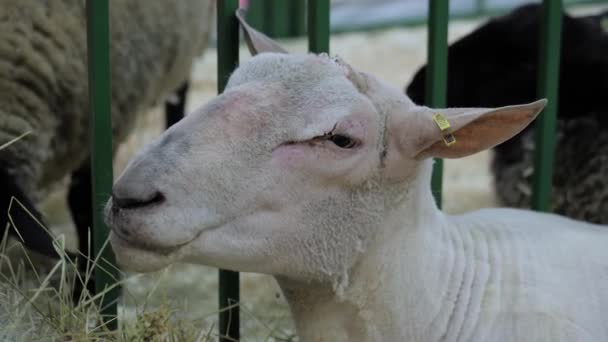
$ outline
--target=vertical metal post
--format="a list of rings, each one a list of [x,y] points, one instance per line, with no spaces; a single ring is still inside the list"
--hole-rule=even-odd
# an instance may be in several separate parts
[[[425,100],[426,105],[437,108],[442,108],[446,106],[447,85],[447,57],[448,51],[447,38],[449,14],[449,4],[448,0],[429,0],[428,40],[427,47],[428,58],[426,79]],[[436,159],[434,164],[431,187],[438,207],[441,207],[442,201],[443,163],[442,159]]]
[[[558,93],[562,15],[563,5],[561,0],[543,0],[543,6],[542,23],[539,49],[538,76],[538,96],[548,98],[548,103],[543,112],[536,121],[535,134],[535,163],[533,181],[532,208],[541,211],[551,211],[551,193],[555,144],[555,133]]]
[[[107,0],[86,0],[87,22],[88,80],[91,132],[91,163],[93,214],[94,250],[95,257],[101,254],[99,260],[100,267],[96,267],[95,278],[95,288],[98,293],[115,284],[119,277],[115,268],[115,258],[110,247],[101,250],[107,240],[109,231],[104,222],[101,209],[110,195],[113,181],[112,164],[112,135],[111,112],[111,81],[109,49],[109,4]],[[110,329],[115,329],[117,325],[116,317],[117,299],[120,290],[116,287],[104,295],[100,303],[101,313]]]
[[[309,52],[318,53],[324,52],[329,53],[329,39],[330,17],[330,5],[329,0],[308,0],[308,14],[307,23],[309,46]]]
[[[217,2],[217,41],[218,75],[218,94],[223,91],[230,75],[237,66],[239,61],[239,26],[235,14],[238,7],[238,0],[223,0]],[[219,304],[220,308],[219,321],[220,342],[236,341],[240,338],[240,327],[239,309],[236,305],[240,301],[239,286],[239,273],[225,270],[219,270]]]

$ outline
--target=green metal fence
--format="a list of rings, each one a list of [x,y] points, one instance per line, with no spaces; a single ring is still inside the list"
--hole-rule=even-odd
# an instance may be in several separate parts
[[[288,37],[301,36],[305,34],[305,13],[304,9],[306,0],[249,0],[248,20],[254,28],[261,30],[273,37]],[[384,29],[393,27],[427,25],[429,17],[425,16],[412,15],[407,17],[399,18],[390,18],[375,22],[362,23],[355,21],[351,22],[333,23],[329,31],[335,33]],[[450,19],[472,19],[484,16],[494,16],[503,14],[511,10],[513,6],[521,5],[521,3],[499,5],[489,0],[471,0],[472,7],[450,14]],[[562,5],[566,7],[595,4],[606,4],[608,0],[564,0]],[[285,18],[289,18],[289,26],[284,26]],[[289,4],[276,6],[276,2],[283,2]]]
[[[113,183],[112,156],[111,95],[111,81],[109,47],[109,5],[107,0],[87,0],[87,37],[89,88],[89,97],[91,121],[91,166],[92,188],[92,207],[96,209],[103,208],[107,199],[111,193],[111,188]],[[111,288],[100,300],[101,313],[108,323],[108,327],[113,329],[117,328],[116,311],[117,302],[119,288],[115,286],[119,278],[113,253],[107,243],[109,231],[103,220],[103,214],[101,210],[93,210],[93,234],[94,252],[91,257],[98,260],[95,273],[95,288],[98,293],[104,293],[106,289]]]
[[[561,0],[544,0],[539,53],[538,95],[548,99],[548,103],[545,109],[538,119],[535,134],[536,145],[534,168],[532,203],[532,208],[541,211],[549,211],[551,194],[555,140],[554,142],[557,111],[561,32],[562,11],[563,5]]]
[[[426,76],[428,80],[425,91],[426,97],[425,101],[428,106],[439,108],[445,107],[447,94],[447,39],[449,15],[449,4],[448,0],[429,0],[429,17],[427,51],[428,61],[427,74]],[[432,186],[432,191],[438,206],[441,207],[442,203],[443,161],[440,159],[436,159],[433,167]]]
[[[87,0],[87,15],[91,125],[91,142],[93,189],[93,208],[101,208],[111,191],[112,179],[112,140],[110,116],[111,93],[110,82],[108,0]],[[561,0],[543,0],[544,12],[540,50],[541,66],[538,79],[538,96],[549,98],[549,104],[539,119],[540,123],[537,127],[537,144],[534,185],[534,200],[533,207],[537,210],[548,211],[551,186],[554,139],[561,26],[561,12],[563,5]],[[430,106],[443,107],[446,100],[447,36],[449,0],[429,0],[428,76],[427,101]],[[218,92],[223,91],[230,73],[237,67],[239,58],[239,26],[234,14],[238,6],[238,0],[220,0],[217,7],[218,49]],[[233,341],[239,339],[239,312],[237,304],[239,300],[239,273],[220,270],[219,304],[222,309],[219,318],[220,341]],[[310,52],[329,52],[330,6],[329,0],[308,0],[306,9],[308,13],[307,22]],[[113,267],[114,259],[110,249],[103,246],[109,233],[98,210],[94,210],[95,255],[101,255],[105,271],[96,276],[96,290],[104,289],[116,283],[117,275]],[[116,317],[117,287],[102,299],[103,313],[110,319]],[[436,163],[432,186],[438,203],[441,204],[441,160]],[[299,0],[288,6],[282,1],[272,1],[273,8],[285,11],[287,7],[302,12],[304,8]],[[267,32],[273,28],[260,27],[258,22],[258,28]],[[111,320],[111,327],[116,327],[116,320]],[[302,28],[302,22],[298,20],[298,28]],[[478,1],[482,6],[484,1]]]
[[[559,73],[559,64],[561,33],[561,25],[563,5],[562,0],[543,0],[543,7],[542,26],[539,50],[539,69],[537,98],[548,98],[548,104],[538,119],[539,123],[535,128],[536,142],[533,183],[532,208],[541,211],[549,211],[551,193],[555,144],[554,140],[556,120]],[[447,65],[448,54],[447,43],[447,29],[449,18],[449,0],[429,0],[428,34],[428,63],[426,79],[429,80],[426,85],[426,104],[433,107],[444,107],[446,103]],[[442,197],[443,163],[439,158],[434,165],[432,181],[432,190],[439,208],[441,207]],[[479,8],[484,7],[484,0],[477,1]]]

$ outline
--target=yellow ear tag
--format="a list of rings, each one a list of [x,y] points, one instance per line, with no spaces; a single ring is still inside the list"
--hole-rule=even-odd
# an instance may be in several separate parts
[[[449,122],[441,113],[436,113],[438,114],[433,115],[433,119],[441,131],[443,135],[443,139],[446,146],[450,146],[457,142],[454,136],[451,132],[450,130],[451,126]]]

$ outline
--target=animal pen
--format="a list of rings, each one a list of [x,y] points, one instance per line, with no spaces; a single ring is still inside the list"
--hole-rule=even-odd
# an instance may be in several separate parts
[[[102,208],[110,193],[113,181],[112,168],[112,138],[110,117],[111,91],[109,48],[109,0],[87,0],[87,27],[90,111],[91,118],[91,152],[93,208]],[[548,211],[551,190],[552,168],[554,156],[554,134],[556,123],[556,109],[558,90],[561,25],[561,15],[564,5],[561,0],[543,0],[542,28],[539,50],[539,69],[537,89],[538,98],[547,98],[549,102],[542,114],[536,127],[536,151],[532,206],[535,210]],[[329,52],[330,16],[330,0],[296,0],[292,1],[276,0],[249,0],[249,19],[253,26],[274,36],[298,35],[307,31],[309,41],[308,50],[315,53]],[[428,18],[424,19],[428,26],[428,62],[426,92],[426,105],[441,108],[446,105],[447,39],[449,15],[449,0],[428,0]],[[232,71],[237,67],[239,59],[239,25],[234,13],[239,6],[239,0],[217,0],[217,38],[218,92],[222,92]],[[220,341],[239,340],[239,273],[219,270],[219,304],[220,308],[219,327]],[[111,288],[119,277],[111,250],[108,245],[108,230],[104,223],[101,210],[94,210],[93,223],[94,227],[95,255],[106,264],[101,264],[103,272],[98,272],[95,281],[97,291]],[[119,288],[113,287],[101,300],[102,313],[111,328],[117,327],[116,308]],[[435,164],[432,185],[437,204],[441,206],[442,178],[442,162],[438,159]],[[475,15],[492,13],[483,10],[483,0],[474,0],[477,5]],[[565,1],[569,4],[576,1]],[[308,13],[305,20],[304,12]]]

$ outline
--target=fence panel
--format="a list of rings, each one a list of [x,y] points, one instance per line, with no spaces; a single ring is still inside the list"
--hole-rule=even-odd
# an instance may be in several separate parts
[[[331,33],[373,30],[395,27],[426,25],[428,17],[428,7],[424,1],[384,0],[367,0],[351,1],[336,1],[332,15]],[[481,16],[495,16],[504,14],[521,5],[532,2],[541,2],[538,0],[451,0],[450,17],[454,19],[475,19]],[[608,0],[564,0],[564,7],[576,7],[582,5],[608,4]]]

